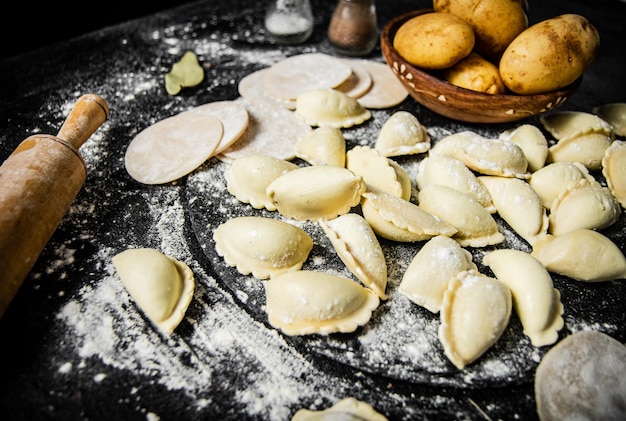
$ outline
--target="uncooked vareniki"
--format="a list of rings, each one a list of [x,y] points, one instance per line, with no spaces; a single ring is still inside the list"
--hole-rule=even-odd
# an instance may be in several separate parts
[[[544,266],[533,256],[523,251],[511,249],[498,249],[490,252],[484,256],[483,263],[490,267],[497,279],[509,287],[512,295],[514,309],[522,324],[524,334],[530,338],[532,344],[538,347],[553,344],[558,340],[558,332],[565,326],[562,316],[564,309],[560,299],[560,293],[553,285],[552,278]]]
[[[620,279],[626,279],[626,258],[616,244],[604,235],[594,230],[586,229],[577,229],[558,236],[548,234],[536,242],[531,253],[536,258],[551,272],[567,276],[576,280],[590,282],[597,282]]]
[[[285,221],[257,216],[242,216],[227,220],[215,229],[213,236],[217,253],[222,256],[227,264],[236,268],[242,274],[247,275],[251,273],[256,279],[264,279],[286,271],[299,270],[308,256],[313,246],[313,240],[304,230]]]
[[[194,276],[188,265],[155,249],[149,248],[127,249],[112,258],[113,264],[118,273],[123,284],[135,302],[148,318],[164,332],[168,334],[172,332],[182,320],[187,309],[192,299],[195,286]]]
[[[467,365],[478,359],[482,355],[499,339],[509,322],[512,309],[512,302],[511,293],[508,287],[496,279],[482,274],[473,270],[460,272],[455,278],[451,279],[445,292],[440,315],[440,323],[438,335],[446,356],[458,369],[462,369]]]
[[[433,313],[438,313],[441,309],[444,293],[448,286],[448,282],[460,272],[472,269],[477,270],[477,266],[473,263],[471,253],[464,249],[454,240],[445,236],[436,236],[426,242],[412,260],[404,274],[399,287],[399,291],[413,302],[422,306]]]
[[[355,276],[367,287],[371,289],[382,299],[386,299],[387,273],[387,267],[383,251],[374,232],[371,227],[361,215],[354,213],[349,213],[328,221],[321,220],[320,224],[341,259]]]
[[[266,299],[265,307],[270,324],[287,335],[326,334],[337,332],[352,332],[369,321],[373,311],[379,306],[379,295],[350,279],[322,272],[310,271],[294,271],[283,273],[271,278],[265,283]]]

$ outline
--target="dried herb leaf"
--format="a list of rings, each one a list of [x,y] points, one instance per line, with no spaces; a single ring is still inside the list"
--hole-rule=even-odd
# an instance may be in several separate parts
[[[196,86],[201,83],[204,78],[204,70],[200,65],[196,55],[193,52],[187,51],[181,59],[172,66],[172,70],[165,75],[165,87],[169,95],[177,95],[183,88]]]

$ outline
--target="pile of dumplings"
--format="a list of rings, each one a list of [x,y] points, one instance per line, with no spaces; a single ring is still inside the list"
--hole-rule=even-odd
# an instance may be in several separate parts
[[[563,325],[561,295],[553,285],[551,272],[589,283],[626,278],[626,259],[617,245],[599,231],[617,222],[625,205],[626,142],[614,138],[624,135],[624,104],[610,104],[591,113],[572,111],[553,112],[540,118],[545,130],[555,138],[551,147],[540,129],[527,123],[503,132],[496,138],[488,138],[471,131],[454,132],[432,145],[427,129],[410,112],[397,111],[383,124],[373,147],[360,145],[348,150],[340,128],[321,123],[296,144],[296,156],[305,162],[301,165],[263,153],[234,160],[224,174],[228,191],[244,205],[278,212],[277,219],[258,216],[236,217],[218,226],[213,235],[217,253],[241,273],[265,281],[267,321],[287,335],[325,334],[354,331],[368,322],[381,301],[391,299],[387,292],[387,263],[378,239],[422,245],[408,266],[399,285],[399,292],[415,303],[440,316],[439,338],[448,359],[460,370],[475,361],[497,341],[507,327],[512,312],[516,313],[529,340],[536,347],[554,344]],[[302,270],[314,241],[296,222],[318,223],[338,255],[358,281],[320,271]],[[496,212],[528,245],[530,252],[503,247],[505,239],[493,217]],[[392,157],[415,155],[419,160],[415,180]],[[481,261],[494,275],[481,274],[467,248],[490,247]],[[602,171],[606,187],[593,177],[593,172]],[[413,181],[418,189],[413,198]]]

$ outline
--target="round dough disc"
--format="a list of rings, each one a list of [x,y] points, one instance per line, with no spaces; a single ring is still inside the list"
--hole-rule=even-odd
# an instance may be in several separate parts
[[[300,94],[313,90],[335,88],[347,80],[352,75],[352,68],[341,59],[322,53],[305,53],[286,58],[271,66],[263,76],[263,87],[270,95],[283,100],[295,100]]]
[[[292,110],[296,109],[296,100],[285,100],[277,98],[269,94],[263,87],[262,81],[265,73],[270,69],[265,68],[253,72],[243,77],[238,84],[238,91],[241,97],[252,103],[263,106],[277,107]]]
[[[194,108],[188,111],[205,116],[218,118],[221,122],[223,126],[223,135],[218,145],[212,155],[220,153],[226,149],[240,138],[246,130],[249,123],[249,116],[246,108],[242,103],[234,100],[225,100],[212,102]]]
[[[626,346],[608,335],[597,331],[580,331],[562,340],[546,353],[536,370],[535,383],[535,395],[539,420],[581,420],[585,419],[610,420],[622,420],[626,414]]]
[[[352,68],[352,75],[344,82],[340,85],[336,87],[336,89],[347,94],[348,95],[353,98],[358,98],[363,96],[371,87],[373,82],[370,74],[358,64],[360,60],[352,59],[344,59],[347,64]]]
[[[159,121],[140,132],[130,143],[125,155],[125,166],[129,174],[136,180],[145,184],[160,184],[173,181],[191,172],[213,155],[222,138],[224,131],[222,122],[218,118],[209,116],[190,110]]]
[[[249,127],[240,140],[216,157],[224,162],[231,162],[240,157],[255,155],[269,155],[280,159],[291,160],[296,156],[295,145],[302,137],[312,131],[311,127],[295,116],[294,112],[278,107],[273,107],[249,103],[243,97],[236,100],[241,102],[245,105],[250,117]]]
[[[378,109],[390,108],[399,104],[405,100],[408,96],[408,91],[397,78],[391,69],[386,64],[362,59],[354,64],[360,66],[369,73],[372,78],[372,86],[364,95],[358,98],[358,102],[365,108]]]

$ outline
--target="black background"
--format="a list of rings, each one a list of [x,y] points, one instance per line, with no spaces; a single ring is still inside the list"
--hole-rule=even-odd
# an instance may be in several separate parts
[[[2,48],[0,52],[0,59],[13,56],[43,48],[59,42],[84,35],[112,25],[132,20],[174,7],[193,2],[192,0],[154,0],[142,2],[110,0],[103,2],[83,2],[78,4],[58,1],[40,2],[14,2],[11,6],[11,11],[7,10],[3,13],[3,21],[0,27],[0,37]]]

